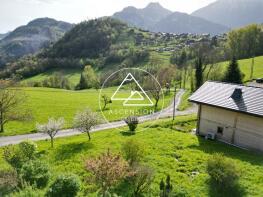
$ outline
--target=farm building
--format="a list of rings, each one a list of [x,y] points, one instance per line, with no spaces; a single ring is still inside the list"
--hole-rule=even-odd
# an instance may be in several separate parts
[[[253,149],[263,151],[263,88],[245,86],[225,83],[208,81],[195,92],[188,100],[192,102],[197,103],[199,107],[198,114],[197,133],[202,136],[208,136],[212,138],[214,137],[219,140],[249,149]]]

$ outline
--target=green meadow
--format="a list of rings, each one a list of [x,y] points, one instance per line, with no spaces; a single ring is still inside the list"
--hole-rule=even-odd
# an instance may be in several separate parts
[[[252,59],[243,59],[238,61],[240,68],[242,72],[245,76],[244,81],[248,81],[250,76],[251,66]],[[255,57],[254,68],[254,74],[253,78],[263,78],[263,56],[258,56],[260,57]],[[227,62],[223,62],[218,64],[223,67],[223,69],[224,71],[229,64],[228,60]]]
[[[62,117],[66,120],[65,128],[71,128],[74,115],[79,111],[85,109],[83,108],[88,107],[97,112],[100,113],[99,100],[99,95],[100,91],[94,89],[79,91],[73,91],[60,89],[44,88],[34,88],[24,87],[26,88],[21,88],[25,93],[27,97],[26,107],[30,110],[33,116],[33,120],[26,122],[20,122],[14,121],[7,123],[4,133],[0,134],[0,136],[4,136],[22,134],[30,133],[35,132],[36,123],[45,123],[50,116],[55,118]],[[102,115],[104,114],[109,121],[120,120],[129,115],[124,111],[120,101],[115,101],[111,104],[107,105],[107,107]],[[166,96],[165,98],[160,100],[157,110],[161,108],[163,102],[166,107],[171,101],[171,96]],[[141,110],[137,107],[138,115],[145,115],[146,112]],[[115,88],[110,88],[105,91],[109,93],[114,92]],[[123,91],[122,93],[125,97],[131,93],[127,91]],[[116,113],[110,109],[119,110],[123,113]],[[152,109],[147,112],[151,113]]]
[[[142,143],[145,148],[145,156],[142,163],[150,167],[154,170],[154,178],[149,196],[159,196],[159,184],[161,180],[165,178],[168,173],[171,177],[171,181],[173,186],[173,191],[180,196],[223,196],[216,191],[210,181],[206,167],[207,159],[216,153],[222,153],[234,163],[235,163],[240,173],[239,187],[236,189],[234,194],[225,194],[225,196],[262,196],[263,190],[263,156],[259,154],[247,151],[215,141],[210,141],[194,135],[190,132],[192,128],[195,128],[196,120],[196,116],[176,117],[175,123],[168,119],[164,119],[156,121],[146,130],[141,131],[144,127],[148,127],[148,123],[140,124],[135,135],[126,135],[128,128],[123,127],[121,131],[116,129],[107,130],[102,132],[92,133],[92,141],[88,141],[87,135],[83,134],[76,136],[56,139],[54,149],[50,149],[50,141],[43,141],[37,142],[40,159],[48,163],[52,172],[52,181],[58,174],[68,172],[75,173],[81,177],[83,186],[78,196],[84,196],[95,197],[97,188],[91,181],[90,175],[85,169],[85,161],[90,158],[97,156],[109,149],[115,153],[119,153],[122,145],[126,140],[133,139]],[[113,189],[115,193],[122,197],[130,196],[130,189],[126,183],[122,182]],[[0,157],[0,168],[9,168],[10,166]],[[0,149],[1,156],[3,149]],[[47,190],[44,187],[43,191]]]
[[[56,73],[59,73],[68,79],[72,85],[76,86],[79,82],[80,79],[81,69],[52,69],[47,71],[32,77],[25,79],[21,81],[22,84],[26,84],[30,82],[41,82],[50,77]]]

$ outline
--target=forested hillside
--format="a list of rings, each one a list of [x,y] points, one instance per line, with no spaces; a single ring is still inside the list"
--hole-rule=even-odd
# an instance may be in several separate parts
[[[215,36],[211,36],[207,34],[200,35],[196,34],[182,34],[154,33],[131,27],[124,23],[118,20],[110,18],[100,18],[102,19],[89,20],[76,25],[57,42],[47,47],[38,54],[24,57],[14,62],[7,64],[0,74],[1,79],[10,79],[21,80],[30,86],[39,86],[70,89],[75,89],[98,88],[109,74],[118,69],[130,67],[141,67],[156,75],[162,84],[170,83],[177,84],[184,88],[188,87],[193,91],[201,85],[206,80],[210,80],[224,81],[225,69],[217,66],[219,62],[229,61],[233,57],[238,59],[251,58],[251,63],[245,67],[250,69],[250,72],[247,68],[242,81],[252,80],[255,76],[261,76],[255,74],[253,57],[263,55],[263,49],[261,44],[263,40],[263,34],[262,27],[258,25],[252,25],[232,31],[227,34]],[[166,72],[171,73],[164,81],[162,78]],[[116,81],[111,83],[115,86],[118,82]],[[88,78],[95,80],[87,82]],[[79,84],[85,81],[86,84]]]
[[[0,40],[0,65],[6,62],[11,61],[28,54],[33,54],[41,49],[46,47],[50,44],[55,42],[59,40],[64,34],[66,32],[72,28],[72,24],[48,18],[41,18],[30,21],[27,25],[19,27],[13,31],[8,34],[4,36],[2,40]]]

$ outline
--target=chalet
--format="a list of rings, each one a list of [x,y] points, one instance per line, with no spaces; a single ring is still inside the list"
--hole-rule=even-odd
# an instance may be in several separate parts
[[[263,151],[263,88],[245,86],[225,83],[208,81],[195,92],[188,100],[199,105],[198,115],[197,134],[208,137],[213,138],[242,147]]]

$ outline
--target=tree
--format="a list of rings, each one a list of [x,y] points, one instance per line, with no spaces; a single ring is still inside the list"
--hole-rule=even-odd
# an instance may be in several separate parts
[[[196,89],[198,89],[203,83],[203,69],[202,60],[201,58],[197,58],[197,60],[195,62],[195,71],[196,85]]]
[[[74,118],[74,124],[73,122],[74,128],[75,128],[80,131],[88,134],[89,140],[91,140],[90,131],[92,128],[93,127],[103,122],[100,116],[99,115],[88,108],[87,108],[82,111],[77,113]]]
[[[235,57],[233,57],[229,65],[225,74],[224,81],[227,82],[233,83],[242,84],[242,78],[243,80],[242,72],[241,72],[237,61]]]
[[[105,197],[108,190],[122,179],[129,175],[128,170],[128,164],[121,156],[117,154],[113,154],[108,150],[107,152],[94,159],[90,159],[86,161],[86,169],[91,172],[94,177],[94,182],[100,186],[103,197]]]
[[[58,131],[62,129],[65,121],[64,122],[64,118],[60,118],[56,120],[57,119],[51,118],[49,118],[48,122],[45,124],[41,125],[37,123],[36,126],[37,130],[40,132],[48,134],[51,140],[51,146],[53,149],[54,145],[54,138],[58,132]]]
[[[112,103],[111,97],[110,99],[105,93],[102,97],[103,103],[104,103],[103,110],[105,110],[107,105],[108,104]]]
[[[252,58],[251,67],[250,75],[250,79],[253,79],[254,69],[254,58],[256,54],[257,49],[259,48],[260,42],[260,38],[261,28],[257,25],[253,24],[248,26],[247,26],[245,30],[246,30],[246,41],[248,48],[249,57]]]
[[[26,97],[22,90],[20,90],[12,88],[8,85],[4,84],[0,84],[0,133],[4,133],[4,126],[10,121],[25,121],[29,120],[33,117],[32,116],[29,110],[25,108],[26,98]]]
[[[167,91],[167,93],[170,93],[170,89],[172,81],[175,79],[176,75],[176,69],[175,65],[170,65],[172,66],[163,67],[158,69],[157,73],[157,77],[158,81],[162,87],[165,87]]]
[[[93,68],[89,65],[86,65],[82,73],[81,72],[81,76],[79,84],[77,85],[77,89],[83,90],[82,89],[96,88],[98,86],[99,82],[99,80]]]
[[[159,84],[152,78],[148,78],[144,81],[143,88],[143,89],[147,91],[151,97],[155,100],[155,104],[154,105],[155,109],[157,109],[160,98],[161,100],[162,93],[162,89],[160,85],[161,84]]]
[[[262,54],[263,50],[262,52],[261,43],[263,34],[262,29],[259,25],[254,24],[235,30],[230,31],[228,34],[227,44],[232,56],[234,56],[238,58],[248,58],[248,57],[252,58],[250,75],[250,79],[254,78],[253,77],[254,69],[254,57],[258,54]]]

